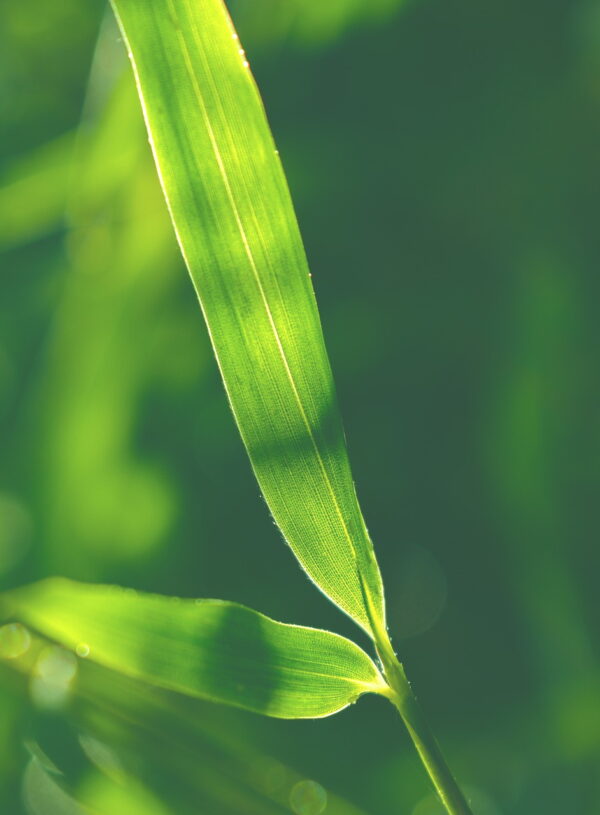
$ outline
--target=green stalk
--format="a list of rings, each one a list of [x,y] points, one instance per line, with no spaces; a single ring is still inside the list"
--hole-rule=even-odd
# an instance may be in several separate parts
[[[397,658],[386,635],[378,643],[378,651],[389,687],[388,698],[398,711],[408,731],[423,764],[441,800],[449,815],[472,815],[472,811],[457,783],[430,728],[405,674],[404,668]]]

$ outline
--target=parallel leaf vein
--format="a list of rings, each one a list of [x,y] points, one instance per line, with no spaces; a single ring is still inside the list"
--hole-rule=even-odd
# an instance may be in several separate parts
[[[350,534],[321,453],[303,404],[280,336],[273,315],[235,198],[220,147],[210,119],[204,98],[199,86],[182,26],[175,24],[176,35],[180,43],[185,65],[210,141],[229,204],[231,208],[254,279],[256,283],[281,360],[298,410],[314,451],[321,473],[352,555],[358,569],[356,549]],[[198,51],[207,75],[211,76],[210,68],[207,64],[201,47]],[[177,12],[172,0],[167,0],[173,20],[178,20]],[[185,0],[186,9],[192,17],[189,0]],[[369,610],[365,609],[369,620]]]

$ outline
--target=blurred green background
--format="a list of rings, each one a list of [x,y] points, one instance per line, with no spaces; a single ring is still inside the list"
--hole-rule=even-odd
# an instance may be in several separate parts
[[[409,0],[238,0],[229,4],[262,92],[296,204],[339,392],[355,478],[386,581],[391,634],[453,767],[470,792],[476,815],[596,815],[600,810],[600,684],[597,520],[600,473],[598,269],[600,258],[600,3],[595,0]],[[269,518],[227,407],[198,307],[167,221],[122,44],[104,2],[4,0],[0,6],[0,425],[0,588],[55,574],[177,595],[218,597],[242,602],[281,620],[329,628],[363,641],[361,633],[309,584]],[[24,659],[0,658],[0,811],[9,815],[264,815],[294,812],[298,815],[437,815],[441,812],[401,724],[384,700],[369,697],[335,717],[319,721],[277,721],[149,690],[36,639]]]

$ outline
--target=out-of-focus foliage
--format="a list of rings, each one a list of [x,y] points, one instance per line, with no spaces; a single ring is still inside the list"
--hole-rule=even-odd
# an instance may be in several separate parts
[[[600,179],[599,5],[593,0],[411,2],[384,20],[304,37],[258,35],[269,21],[239,0],[236,17],[262,91],[297,206],[338,386],[358,489],[388,582],[389,626],[443,742],[459,758],[456,770],[474,789],[482,815],[596,815],[600,801],[599,640],[597,588],[598,402],[598,218]],[[8,0],[0,5],[0,88],[2,152],[0,318],[0,569],[3,589],[52,574],[128,584],[147,591],[235,599],[277,618],[353,631],[301,576],[266,515],[231,421],[189,285],[175,249],[115,29],[106,28],[89,89],[85,87],[104,4]],[[334,793],[342,793],[370,815],[430,815],[436,811],[415,758],[383,702],[367,697],[342,716],[315,723],[274,721],[151,692],[35,640],[24,656],[3,660],[0,676],[0,802],[9,815],[35,812],[30,790],[42,772],[67,793],[108,813],[125,812],[294,812],[308,796],[308,812],[336,812]],[[97,741],[124,765],[125,790]],[[265,587],[262,564],[268,559],[272,581]]]
[[[331,815],[365,815],[361,810],[261,751],[260,747],[222,716],[223,707],[195,702],[192,708],[184,697],[160,691],[103,669],[86,660],[79,661],[67,680],[60,668],[70,663],[70,653],[33,637],[29,649],[0,672],[3,690],[10,691],[12,704],[32,695],[37,707],[29,718],[23,752],[26,763],[22,781],[22,796],[28,812],[50,814],[79,811],[88,804],[93,810],[118,815],[137,813],[193,813],[210,811],[224,815],[239,815],[239,811],[255,815],[280,815],[296,796],[322,806],[324,801]],[[68,698],[68,722],[62,711]]]
[[[291,46],[322,46],[349,30],[358,26],[383,22],[408,0],[330,0],[286,0],[233,0],[231,7],[239,23],[246,31],[248,36],[262,48],[270,48],[283,42]]]

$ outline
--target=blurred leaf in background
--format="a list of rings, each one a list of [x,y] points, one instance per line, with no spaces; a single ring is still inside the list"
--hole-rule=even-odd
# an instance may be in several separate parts
[[[259,47],[269,49],[284,42],[286,46],[321,47],[355,27],[368,24],[381,23],[394,14],[408,0],[370,0],[369,4],[356,0],[330,0],[326,3],[315,0],[289,0],[285,3],[278,0],[256,0],[252,3],[242,0],[233,0],[231,8],[238,23]]]

